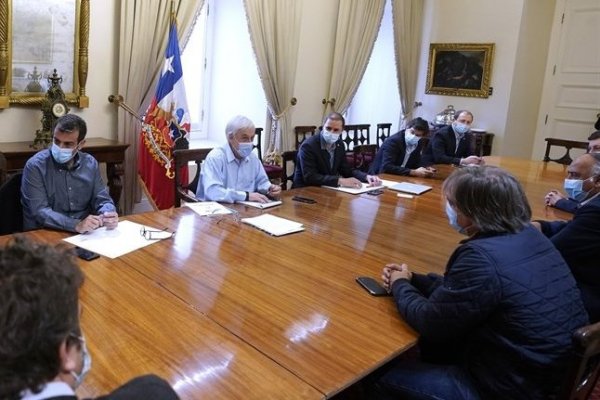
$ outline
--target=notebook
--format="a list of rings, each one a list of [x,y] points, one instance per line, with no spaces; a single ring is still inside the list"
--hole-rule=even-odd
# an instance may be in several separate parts
[[[263,203],[251,201],[240,201],[236,203],[241,204],[248,206],[257,208],[262,209],[264,209],[280,205],[282,204],[282,201],[278,200],[274,200],[266,203]]]
[[[281,236],[297,232],[303,231],[305,227],[300,223],[296,222],[269,214],[261,214],[260,216],[248,218],[242,218],[241,221],[245,223],[253,226],[273,236]]]
[[[232,210],[216,202],[193,202],[195,203],[188,202],[184,202],[182,206],[188,207],[198,214],[202,216],[224,214],[228,214],[232,213]]]
[[[326,186],[322,186],[322,187],[339,191],[352,194],[360,194],[365,193],[372,190],[384,188],[383,187],[382,185],[378,186],[367,186],[369,185],[365,183],[361,183],[361,188],[340,187]]]
[[[400,182],[389,186],[389,189],[419,195],[428,191],[433,188],[430,186],[423,185],[406,182]]]

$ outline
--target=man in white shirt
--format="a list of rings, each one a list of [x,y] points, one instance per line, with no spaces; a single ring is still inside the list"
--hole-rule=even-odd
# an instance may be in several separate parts
[[[254,201],[262,203],[268,202],[270,198],[279,199],[281,192],[281,187],[270,183],[260,159],[253,151],[253,141],[255,134],[255,126],[251,120],[243,116],[236,116],[229,121],[226,127],[226,135],[227,143],[212,150],[207,156],[201,167],[201,178],[197,189],[196,196],[200,201],[214,201],[230,203],[241,201]]]

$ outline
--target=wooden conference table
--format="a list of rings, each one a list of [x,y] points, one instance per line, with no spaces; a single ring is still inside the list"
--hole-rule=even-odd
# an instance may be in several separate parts
[[[418,179],[389,176],[385,179],[408,180],[433,186],[433,190],[412,199],[400,198],[390,189],[380,196],[354,195],[313,187],[283,192],[283,205],[266,211],[302,223],[306,231],[282,237],[272,237],[250,226],[237,222],[233,216],[201,217],[186,207],[130,216],[126,219],[151,227],[176,231],[175,236],[113,260],[103,257],[91,262],[79,262],[87,276],[81,294],[83,306],[82,323],[93,359],[92,369],[79,392],[80,397],[103,394],[134,376],[151,372],[161,375],[173,385],[183,399],[280,399],[311,399],[331,397],[415,344],[418,335],[399,317],[391,298],[371,296],[356,284],[355,277],[363,275],[379,277],[383,265],[389,262],[406,262],[414,271],[442,273],[448,258],[462,237],[449,227],[444,211],[440,186],[453,167],[441,166],[436,179]],[[513,172],[521,181],[530,200],[535,219],[568,219],[568,214],[543,206],[543,196],[549,189],[560,188],[566,174],[564,165],[493,157],[486,157],[488,164],[499,165]],[[53,242],[69,235],[60,232],[38,231],[29,233],[36,239]],[[262,211],[235,205],[242,217],[258,215]],[[295,195],[314,198],[317,204],[298,203],[290,199]]]

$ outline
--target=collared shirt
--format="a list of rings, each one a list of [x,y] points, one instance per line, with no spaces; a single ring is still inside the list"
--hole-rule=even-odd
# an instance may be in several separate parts
[[[458,150],[459,145],[461,140],[464,138],[465,134],[460,134],[455,131],[454,132],[454,128],[453,130],[455,137],[455,155]]]
[[[40,393],[34,394],[31,391],[27,390],[21,393],[21,400],[40,400],[63,396],[75,396],[75,393],[71,387],[67,383],[60,381],[53,381],[49,382],[45,385]]]
[[[74,164],[70,167],[65,164],[58,164],[53,158],[49,149],[38,152],[28,160],[24,169],[21,189],[24,220],[24,231],[44,227],[75,232],[75,226],[90,214],[100,214],[106,212],[116,211],[115,206],[101,177],[98,163],[93,156],[82,152],[77,153]]]
[[[415,145],[409,145],[405,140],[405,155],[403,161],[401,165],[403,167],[405,167],[409,159],[412,152],[418,147],[418,143]]]
[[[196,196],[200,201],[214,201],[232,203],[246,200],[246,192],[268,191],[271,185],[263,166],[258,157],[254,152],[242,160],[236,158],[229,144],[227,143],[214,149],[208,154],[201,167],[201,178],[197,189]]]
[[[328,144],[324,139],[322,134],[320,134],[320,139],[321,149],[326,150],[328,150],[327,151],[329,155],[329,160],[330,168],[333,169],[334,160],[336,145],[335,147],[335,142],[331,144]]]

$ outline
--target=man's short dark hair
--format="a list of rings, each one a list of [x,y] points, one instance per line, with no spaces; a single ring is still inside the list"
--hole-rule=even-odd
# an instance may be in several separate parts
[[[531,210],[525,194],[520,184],[516,178],[506,171],[494,166],[472,166],[455,170],[446,180],[443,185],[443,192],[452,202],[453,207],[472,220],[474,225],[482,232],[507,233],[515,233],[521,231],[530,223],[531,215]]]
[[[465,109],[463,109],[455,112],[454,116],[454,120],[457,120],[462,113],[464,113],[471,116],[471,119],[475,119],[474,118],[473,114],[469,111]]]
[[[327,121],[328,120],[337,121],[341,121],[342,123],[342,129],[344,129],[345,125],[345,119],[342,114],[336,112],[332,112],[327,116],[323,122],[323,124],[324,126]]]
[[[0,251],[0,399],[19,399],[21,391],[29,389],[34,392],[40,391],[44,384],[56,378],[60,371],[61,362],[59,352],[60,344],[73,334],[79,335],[78,291],[83,281],[83,275],[70,252],[44,244],[39,244],[22,237],[17,237]]]
[[[78,129],[78,143],[82,141],[85,137],[87,132],[87,126],[84,120],[80,117],[76,115],[72,114],[66,114],[58,119],[56,123],[54,132],[58,131],[65,132],[71,132]]]
[[[590,141],[600,139],[600,130],[593,132],[588,138],[587,140]]]
[[[412,128],[419,131],[424,132],[424,134],[428,134],[429,132],[429,125],[427,121],[420,117],[418,117],[409,121],[407,125],[407,128]]]

